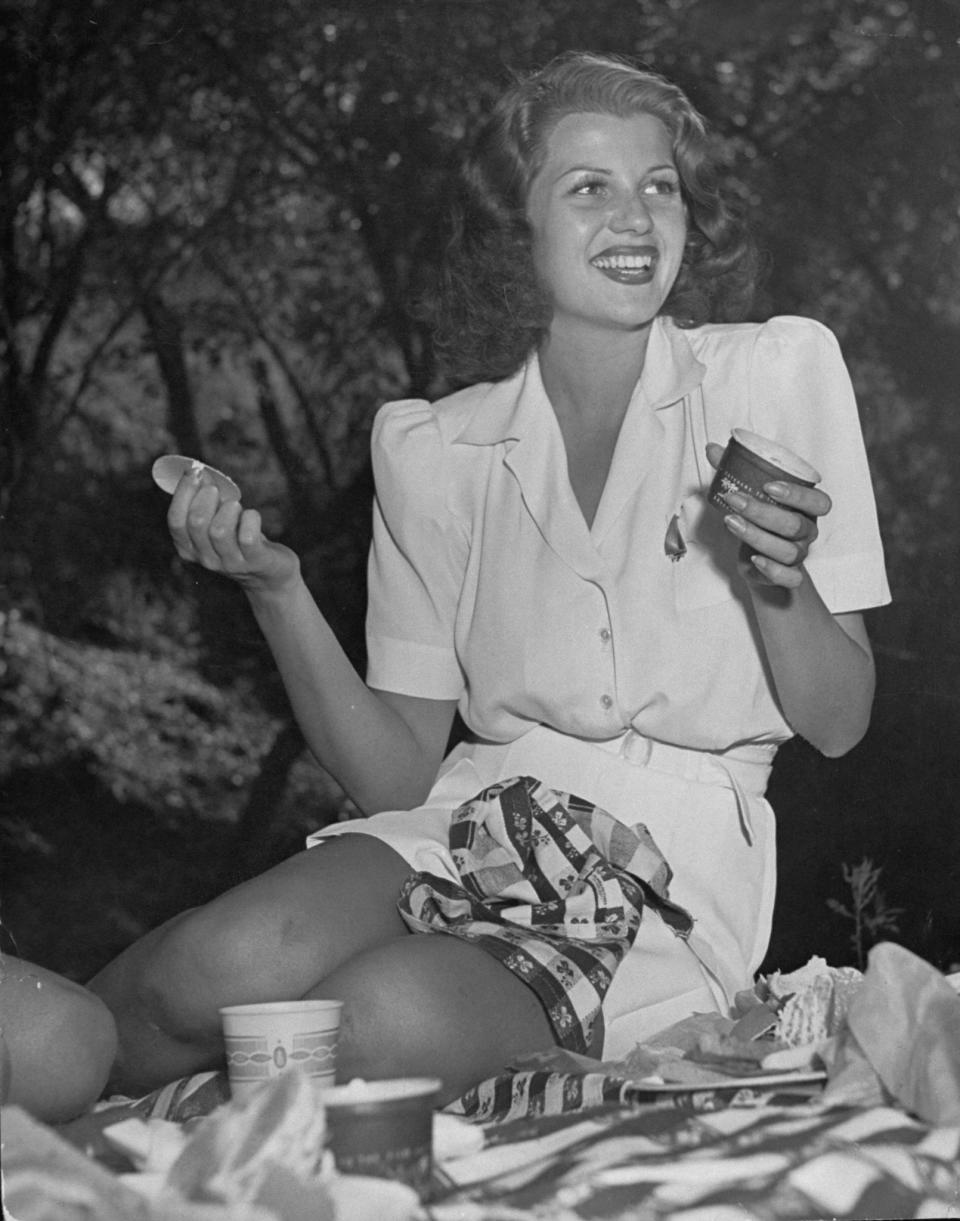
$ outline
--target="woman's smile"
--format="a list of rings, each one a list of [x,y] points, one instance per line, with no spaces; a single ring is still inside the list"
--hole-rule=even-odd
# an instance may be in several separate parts
[[[607,277],[618,282],[627,284],[650,283],[653,279],[655,266],[658,256],[656,248],[652,246],[632,247],[611,248],[594,257],[590,262]]]

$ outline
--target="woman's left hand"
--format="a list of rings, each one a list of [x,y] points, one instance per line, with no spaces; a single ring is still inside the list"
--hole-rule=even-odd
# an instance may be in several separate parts
[[[768,504],[742,493],[726,493],[725,499],[731,509],[724,519],[727,529],[741,542],[739,566],[746,579],[757,584],[796,588],[803,582],[805,575],[803,565],[811,546],[819,534],[817,519],[830,511],[832,503],[828,495],[820,489],[773,480],[763,488],[778,504]],[[706,456],[715,469],[723,453],[723,446],[708,442]]]

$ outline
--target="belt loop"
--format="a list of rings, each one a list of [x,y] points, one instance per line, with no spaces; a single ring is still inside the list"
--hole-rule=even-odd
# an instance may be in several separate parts
[[[720,765],[728,777],[735,796],[741,829],[747,844],[752,848],[754,841],[754,833],[749,810],[749,801],[747,795],[732,769],[726,766],[720,760]]]
[[[631,727],[626,732],[621,740],[620,751],[621,756],[629,762],[638,766],[643,766],[649,763],[653,752],[654,744],[652,740]]]

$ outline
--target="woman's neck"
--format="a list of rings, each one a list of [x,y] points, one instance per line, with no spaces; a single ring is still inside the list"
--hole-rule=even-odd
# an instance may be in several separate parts
[[[589,420],[619,424],[643,369],[650,330],[647,326],[643,331],[615,333],[605,332],[587,334],[579,330],[573,333],[551,329],[539,350],[540,371],[545,390],[558,416],[578,416],[585,423]]]

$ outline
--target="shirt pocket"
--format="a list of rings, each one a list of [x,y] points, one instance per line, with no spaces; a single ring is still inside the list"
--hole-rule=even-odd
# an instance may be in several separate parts
[[[707,503],[705,495],[699,492],[683,500],[676,516],[676,526],[683,544],[683,553],[672,561],[675,609],[679,612],[693,611],[736,599],[740,579],[736,565],[738,545],[724,526],[722,515]]]

